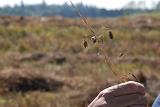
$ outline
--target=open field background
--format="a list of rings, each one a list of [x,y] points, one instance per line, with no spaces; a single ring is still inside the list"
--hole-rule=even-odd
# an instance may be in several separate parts
[[[78,19],[70,19],[59,17],[0,17],[0,107],[84,107],[103,89],[109,86],[123,81],[122,77],[127,74],[131,80],[136,80],[129,73],[135,74],[139,81],[145,85],[149,102],[150,105],[160,90],[160,18],[154,15],[150,16],[151,15],[142,16],[138,15],[133,17],[126,17],[103,19],[88,19],[91,25],[95,30],[97,34],[103,34],[104,43],[103,48],[104,54],[98,53],[98,44],[89,43],[89,46],[85,49],[83,46],[83,42],[90,34],[88,31],[86,26]],[[118,74],[118,78],[113,74],[104,60],[105,59],[103,54],[108,55],[112,60],[113,66],[113,70]],[[103,26],[110,26],[114,35],[114,39],[111,43],[108,37],[108,33]],[[121,53],[125,53],[124,57],[116,59]]]

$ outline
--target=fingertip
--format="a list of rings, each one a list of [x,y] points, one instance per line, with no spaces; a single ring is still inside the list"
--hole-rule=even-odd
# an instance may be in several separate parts
[[[138,82],[132,81],[127,82],[125,83],[128,85],[128,89],[129,88],[136,92],[141,94],[145,94],[145,89],[144,85]]]

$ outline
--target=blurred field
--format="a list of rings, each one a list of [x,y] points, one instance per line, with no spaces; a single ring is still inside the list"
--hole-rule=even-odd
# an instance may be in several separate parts
[[[86,50],[83,46],[83,40],[89,35],[90,35],[85,25],[78,19],[70,19],[59,17],[0,17],[0,95],[0,107],[84,107],[103,89],[117,83],[122,80],[123,75],[128,75],[130,79],[134,79],[129,73],[136,75],[140,82],[146,86],[149,100],[149,104],[151,104],[153,100],[160,91],[160,37],[160,18],[147,15],[148,16],[138,16],[132,17],[127,17],[103,19],[89,19],[90,23],[95,30],[97,34],[104,34],[104,45],[103,49],[105,54],[110,56],[114,64],[113,69],[120,76],[118,77],[114,76],[105,62],[103,54],[97,55],[99,45],[90,43]],[[111,27],[114,35],[114,39],[112,44],[108,38],[108,33],[102,25]],[[117,56],[124,51],[126,56],[117,60]]]

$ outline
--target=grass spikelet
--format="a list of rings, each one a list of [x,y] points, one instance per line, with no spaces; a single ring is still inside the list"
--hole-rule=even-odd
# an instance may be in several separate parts
[[[88,47],[88,43],[85,39],[83,43],[84,48],[87,48]]]
[[[112,31],[109,31],[109,38],[112,39],[114,38]]]

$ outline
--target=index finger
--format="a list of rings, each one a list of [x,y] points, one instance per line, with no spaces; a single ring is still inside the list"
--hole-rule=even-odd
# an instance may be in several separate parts
[[[138,94],[145,95],[145,89],[143,85],[137,82],[132,81],[128,81],[130,82],[123,83],[109,88],[103,91],[106,93],[111,95],[115,97],[117,96],[121,96],[131,94]]]

